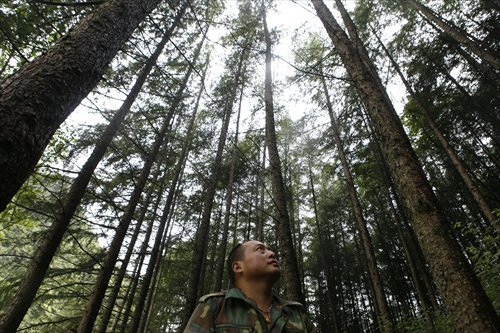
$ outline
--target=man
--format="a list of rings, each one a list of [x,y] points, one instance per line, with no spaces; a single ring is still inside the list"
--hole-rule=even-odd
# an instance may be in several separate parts
[[[183,333],[194,333],[223,332],[221,333],[241,332],[276,333],[281,332],[316,333],[315,328],[306,315],[303,306],[299,303],[285,300],[272,294],[272,289],[280,276],[280,266],[275,254],[264,244],[258,241],[253,240],[235,246],[230,253],[227,261],[229,278],[232,288],[224,292],[206,295],[200,298],[199,303],[192,315]]]

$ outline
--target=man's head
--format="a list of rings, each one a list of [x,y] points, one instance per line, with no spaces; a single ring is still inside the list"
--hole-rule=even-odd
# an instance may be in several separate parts
[[[227,263],[228,267],[228,273],[231,285],[232,286],[236,286],[239,279],[244,278],[248,280],[255,280],[264,279],[274,283],[279,279],[280,273],[280,268],[274,252],[269,249],[266,245],[258,241],[252,240],[241,244],[237,244],[231,251],[228,257]]]

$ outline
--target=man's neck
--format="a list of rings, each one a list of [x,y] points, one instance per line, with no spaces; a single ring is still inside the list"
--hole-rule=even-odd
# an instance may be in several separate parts
[[[272,292],[272,286],[266,281],[253,282],[249,281],[237,281],[240,282],[236,284],[236,287],[240,289],[245,296],[250,299],[254,300],[261,309],[265,309],[269,308],[272,304],[273,297]]]

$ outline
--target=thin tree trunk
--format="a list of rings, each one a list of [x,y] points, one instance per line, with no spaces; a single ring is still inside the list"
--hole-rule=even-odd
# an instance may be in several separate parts
[[[227,242],[233,195],[234,180],[237,155],[237,150],[239,131],[239,127],[243,94],[244,84],[242,84],[240,91],[238,113],[237,112],[236,128],[232,152],[228,186],[226,193],[224,219],[220,245],[217,260],[215,267],[215,276],[214,291],[218,291],[222,290],[222,284],[224,272],[224,267],[227,248]]]
[[[398,64],[394,59],[389,51],[385,46],[373,29],[371,30],[385,52],[406,88],[408,92],[415,102],[419,110],[424,116],[428,125],[432,130],[444,150],[450,159],[454,168],[461,177],[466,187],[490,225],[495,225],[496,218],[493,213],[493,209],[489,205],[487,201],[482,194],[480,190],[469,175],[466,167],[463,161],[457,154],[436,123],[433,119],[430,112],[419,98],[407,80]],[[496,225],[496,230],[500,235],[500,225]]]
[[[267,147],[264,139],[262,150],[262,159],[260,168],[258,172],[257,177],[259,181],[257,184],[260,184],[258,212],[257,218],[256,235],[256,240],[264,241],[264,209],[266,188],[265,176],[266,178],[266,153]],[[267,137],[267,135],[264,136]]]
[[[321,74],[320,78],[322,83],[323,90],[330,119],[332,133],[337,147],[338,153],[341,163],[346,185],[351,201],[358,231],[360,236],[363,250],[365,256],[368,274],[372,283],[371,288],[376,304],[376,309],[378,313],[376,314],[379,328],[382,332],[392,332],[394,329],[392,325],[389,309],[383,286],[377,266],[374,250],[369,232],[367,228],[366,222],[363,216],[362,208],[355,188],[353,179],[345,153],[331,102],[329,92],[321,68]]]
[[[177,92],[161,127],[155,138],[154,142],[143,166],[138,180],[135,185],[128,204],[117,228],[104,263],[103,267],[100,272],[91,297],[87,305],[86,311],[81,320],[78,329],[78,333],[90,333],[98,313],[114,267],[124,238],[138,202],[146,182],[149,176],[151,168],[158,154],[160,148],[163,143],[167,131],[170,127],[170,124],[174,114],[178,109],[183,98],[183,94],[192,72],[192,66],[188,70]]]
[[[176,18],[171,27],[166,33],[154,52],[146,62],[129,94],[120,108],[115,114],[96,145],[92,153],[73,182],[66,196],[62,207],[37,250],[26,274],[22,281],[17,293],[10,304],[8,309],[0,320],[0,331],[14,329],[19,325],[33,300],[42,282],[46,272],[69,224],[84,195],[89,182],[98,164],[101,160],[125,117],[129,112],[147,78],[163,49],[179,22],[184,10],[182,10]]]
[[[44,54],[32,62],[25,65],[13,75],[2,82],[0,86],[0,117],[2,124],[0,131],[0,211],[3,211],[10,200],[33,170],[52,136],[59,126],[99,81],[108,65],[136,27],[158,4],[161,0],[109,0],[84,19],[62,39]],[[13,317],[10,310],[0,319],[0,331],[9,332],[15,329],[24,316],[23,309]],[[29,300],[23,302],[22,309],[29,305]]]
[[[428,260],[435,279],[448,311],[453,319],[456,330],[461,331],[495,332],[496,328],[500,326],[499,319],[479,282],[451,233],[451,229],[439,206],[435,196],[412,149],[408,138],[390,100],[386,99],[371,71],[361,62],[351,42],[328,9],[321,0],[311,0],[314,6],[359,93],[365,105],[379,139],[397,188],[403,199],[408,211],[423,250]]]
[[[321,227],[319,219],[316,196],[314,186],[313,177],[312,173],[311,166],[309,166],[309,177],[314,211],[315,221],[320,248],[321,252],[320,263],[324,267],[326,278],[327,291],[329,300],[331,305],[331,312],[333,323],[333,332],[337,333],[341,331],[341,324],[338,313],[339,303],[336,295],[337,289],[337,284],[335,280],[335,277],[332,273],[332,271],[329,266],[326,262],[326,258],[330,255],[327,252],[327,247],[325,243],[324,236],[324,232]]]
[[[223,152],[226,140],[229,124],[234,102],[243,73],[244,64],[248,55],[249,43],[241,49],[235,73],[233,76],[234,80],[231,84],[224,108],[224,115],[223,122],[219,138],[218,146],[215,158],[212,164],[210,178],[205,187],[205,196],[200,224],[197,230],[195,242],[195,248],[193,252],[192,267],[188,284],[189,286],[184,317],[180,329],[183,330],[196,306],[197,300],[200,295],[201,290],[200,285],[202,284],[201,275],[203,269],[203,265],[206,255],[210,222],[217,182],[220,177]]]
[[[489,67],[483,63],[478,62],[476,59],[467,52],[458,44],[453,42],[448,44],[455,50],[463,57],[467,60],[467,62],[484,76],[484,78],[493,82],[496,84],[497,88],[500,87],[500,77]]]
[[[135,310],[129,332],[135,333],[138,330],[143,311],[144,305],[149,288],[153,273],[157,257],[159,256],[159,252],[162,242],[164,231],[168,229],[167,223],[170,211],[180,176],[183,170],[185,160],[188,155],[195,123],[196,113],[192,117],[188,130],[188,138],[183,145],[180,157],[175,168],[173,177],[171,184],[159,224],[151,254],[148,267],[145,275],[142,280],[142,285],[139,299],[135,305]],[[194,54],[194,59],[190,67],[189,76],[199,57],[203,44],[204,44],[206,31]],[[198,112],[196,108],[194,112]]]
[[[135,282],[139,279],[142,262],[138,259],[135,261],[130,280],[132,280],[128,284],[127,289],[125,292],[123,299],[119,307],[118,313],[115,316],[110,332],[114,333],[120,321],[120,317],[122,316],[123,311],[126,307],[127,300],[129,299],[130,295],[134,296],[135,292],[134,287]],[[141,255],[139,253],[139,258]]]
[[[125,310],[123,313],[119,332],[123,333],[126,331],[129,320],[131,310],[133,305],[136,298],[136,293],[140,282],[141,272],[142,271],[150,238],[148,237],[147,239],[145,238],[141,246],[137,260],[138,272],[131,283],[131,287],[124,305]],[[120,322],[116,321],[116,326],[114,322],[112,331],[114,333]],[[150,236],[150,234],[147,235]]]
[[[118,296],[120,291],[123,280],[125,278],[128,265],[132,256],[135,245],[140,233],[141,227],[149,207],[150,202],[154,191],[154,186],[151,186],[146,196],[143,207],[141,209],[140,215],[135,227],[134,232],[131,238],[124,258],[121,263],[121,266],[116,277],[112,290],[110,294],[104,311],[101,317],[101,321],[98,330],[99,333],[105,333],[115,305]],[[148,240],[152,231],[152,228],[155,215],[163,193],[163,188],[166,176],[165,170],[162,179],[161,186],[156,194],[156,198],[153,209],[154,213],[146,231],[144,238]],[[161,164],[159,163],[151,184],[155,184],[160,172],[160,168]]]
[[[272,59],[271,48],[271,40],[267,25],[265,9],[263,5],[262,12],[266,45],[265,97],[266,123],[266,139],[269,152],[269,159],[272,178],[272,192],[277,215],[276,220],[278,228],[277,235],[284,264],[283,280],[285,289],[285,294],[287,298],[304,303],[305,299],[302,291],[299,271],[296,253],[293,243],[289,214],[287,209],[286,196],[279,154],[278,152],[275,128],[273,104],[271,63]]]
[[[425,17],[440,27],[445,32],[452,37],[458,42],[463,44],[480,58],[493,66],[498,70],[500,70],[500,58],[487,48],[481,45],[477,40],[473,40],[467,33],[452,23],[444,20],[440,17],[432,10],[416,0],[408,0],[408,3],[417,10]]]
[[[148,299],[147,299],[145,308],[146,310],[146,315],[142,321],[138,332],[146,332],[151,318],[153,309],[155,302],[157,292],[160,284],[163,267],[163,258],[167,250],[169,249],[173,226],[175,210],[173,208],[170,212],[168,225],[170,226],[170,229],[165,231],[160,251],[160,255],[157,257],[157,261],[155,265],[155,270],[152,283],[153,287],[148,294]],[[172,205],[172,207],[176,207],[176,202],[180,192],[180,186],[178,186]],[[183,174],[181,174],[177,183],[181,185]],[[185,170],[185,164],[182,169]],[[166,273],[168,272],[169,265]],[[196,105],[195,109],[198,107]]]

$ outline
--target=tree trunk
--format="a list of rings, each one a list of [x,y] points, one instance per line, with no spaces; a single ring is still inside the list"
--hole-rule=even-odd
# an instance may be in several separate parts
[[[358,231],[360,237],[367,266],[367,271],[370,277],[372,293],[376,303],[376,313],[379,329],[383,332],[392,332],[394,329],[392,325],[391,319],[386,297],[383,286],[377,266],[374,250],[369,232],[363,215],[361,206],[347,159],[345,153],[331,102],[329,92],[321,69],[320,77],[322,84],[323,90],[330,119],[331,129],[337,148],[339,158],[341,162],[346,185],[351,201]]]
[[[145,275],[142,280],[142,285],[139,299],[135,305],[135,310],[131,325],[130,332],[134,333],[138,330],[143,311],[144,306],[157,259],[160,254],[160,250],[162,243],[163,235],[168,228],[167,223],[174,198],[180,177],[191,146],[192,137],[195,127],[197,109],[196,107],[190,123],[188,129],[187,137],[182,149],[179,159],[175,168],[171,184],[159,224],[149,261],[149,264]],[[199,57],[203,45],[205,41],[207,31],[205,30],[204,35],[195,52],[193,61],[190,67],[190,71],[195,66]],[[205,75],[206,69],[203,75],[203,80]],[[197,102],[199,104],[199,98]]]
[[[309,166],[309,177],[312,197],[316,228],[321,252],[320,260],[321,264],[324,268],[326,277],[326,281],[328,297],[331,305],[331,312],[333,323],[333,332],[337,333],[341,331],[341,324],[338,312],[339,307],[339,303],[336,294],[338,289],[337,284],[335,280],[335,276],[332,274],[332,270],[326,262],[326,258],[330,255],[329,254],[326,249],[327,249],[326,243],[324,239],[324,232],[321,227],[319,220],[318,210],[317,205],[316,195],[314,187],[313,177],[312,173],[311,166]]]
[[[188,137],[183,146],[179,159],[175,168],[173,178],[170,186],[161,218],[159,222],[153,247],[152,248],[146,273],[142,279],[141,291],[138,300],[135,305],[135,309],[131,325],[129,332],[136,333],[138,330],[141,318],[144,311],[144,304],[146,300],[157,259],[160,255],[160,251],[165,231],[169,229],[167,222],[169,219],[169,214],[171,209],[179,179],[184,167],[184,163],[188,155],[191,142],[191,138],[194,128],[195,116],[193,116],[188,131]],[[201,50],[201,43],[198,52]]]
[[[464,31],[450,22],[446,22],[433,11],[416,0],[408,0],[409,4],[421,13],[425,17],[440,27],[445,32],[452,37],[458,42],[463,44],[480,58],[490,64],[499,71],[500,69],[500,58],[487,48],[483,46],[476,40],[474,40]]]
[[[184,91],[194,68],[190,66],[174,98],[162,125],[146,158],[138,180],[135,185],[128,204],[117,228],[104,263],[99,275],[91,297],[89,301],[85,312],[79,324],[78,333],[90,333],[100,308],[103,299],[124,238],[138,202],[150,173],[151,168],[163,143],[167,131],[170,127],[170,124],[175,112],[178,111],[181,102],[184,96]]]
[[[214,291],[217,292],[222,290],[222,285],[227,247],[227,242],[233,195],[234,180],[237,154],[237,150],[239,131],[239,127],[243,94],[244,83],[242,85],[240,91],[238,113],[237,115],[236,128],[231,159],[231,163],[229,175],[228,187],[226,193],[225,204],[224,219],[222,231],[221,240],[215,267],[215,276]]]
[[[391,103],[377,84],[370,70],[361,62],[350,40],[340,27],[331,13],[321,0],[311,0],[341,58],[366,107],[388,163],[398,191],[401,195],[406,206],[423,250],[429,262],[433,274],[448,311],[453,319],[456,331],[494,332],[500,324],[498,317],[452,234],[451,229],[438,204],[435,196],[411,147],[409,140]]]
[[[185,10],[185,5],[167,32],[139,74],[135,83],[120,109],[116,112],[90,156],[73,182],[66,196],[62,207],[38,248],[16,295],[13,299],[4,315],[0,320],[0,330],[5,329],[6,331],[17,328],[32,302],[56,251],[70,222],[84,195],[94,171],[101,160],[124,119],[140,92],[150,72],[173,32]]]
[[[105,333],[115,305],[118,296],[120,291],[123,280],[125,278],[128,265],[132,256],[135,245],[140,233],[141,227],[149,207],[150,202],[154,191],[154,186],[151,187],[148,192],[135,227],[133,235],[132,235],[124,258],[121,263],[121,265],[115,280],[105,308],[101,317],[101,321],[98,330],[99,333]],[[164,172],[159,190],[156,194],[156,198],[153,210],[154,212],[153,217],[149,223],[144,238],[144,242],[147,244],[151,234],[157,209],[163,194],[164,183],[166,176],[166,169]],[[152,184],[155,184],[160,172],[160,162],[157,167],[158,169],[155,173]]]
[[[285,294],[287,298],[304,303],[305,299],[302,290],[296,252],[293,245],[289,214],[287,209],[286,196],[280,160],[277,145],[274,118],[272,87],[272,82],[271,63],[272,59],[271,48],[271,40],[267,25],[264,5],[262,10],[266,48],[265,95],[266,125],[266,139],[269,152],[269,160],[272,178],[272,192],[277,215],[276,220],[278,228],[277,233],[284,266],[283,279],[285,290]]]
[[[436,123],[433,119],[430,112],[422,101],[420,100],[402,72],[398,64],[394,59],[389,51],[385,46],[373,29],[372,32],[385,52],[406,88],[408,92],[416,103],[418,109],[423,115],[428,125],[432,130],[444,150],[450,159],[455,170],[461,177],[466,187],[490,225],[496,226],[496,230],[500,235],[500,225],[493,223],[496,219],[493,213],[493,209],[489,205],[487,201],[482,194],[480,190],[469,175],[466,167],[463,161],[457,154]]]
[[[161,0],[109,0],[84,19],[52,48],[34,61],[23,66],[19,71],[2,82],[0,86],[0,117],[2,124],[0,131],[0,211],[4,210],[9,201],[32,171],[52,136],[59,126],[99,81],[108,65],[136,27],[158,4]],[[19,313],[14,320],[4,316],[0,322],[0,329],[12,331],[24,315]]]
[[[265,138],[262,147],[262,156],[261,165],[259,170],[256,176],[257,178],[257,184],[259,184],[258,188],[260,189],[258,196],[259,203],[258,206],[257,222],[255,235],[257,240],[264,241],[264,224],[265,220],[264,215],[265,196],[266,190],[266,184],[265,180],[266,176],[266,153],[267,147],[266,147]],[[267,135],[264,136],[267,137]]]
[[[183,321],[180,328],[181,332],[187,324],[190,317],[196,306],[197,300],[201,291],[201,275],[204,259],[206,255],[210,222],[217,182],[220,177],[222,160],[229,124],[234,102],[243,73],[244,64],[248,55],[249,43],[241,49],[235,73],[233,77],[234,81],[230,83],[229,91],[224,108],[223,122],[219,138],[218,146],[215,158],[211,167],[211,172],[209,180],[205,187],[205,196],[200,224],[196,233],[195,243],[195,247],[193,252],[192,267],[188,284],[189,288],[188,291],[185,311]]]

